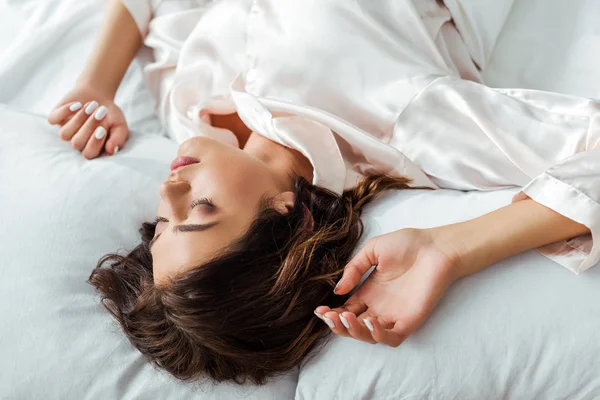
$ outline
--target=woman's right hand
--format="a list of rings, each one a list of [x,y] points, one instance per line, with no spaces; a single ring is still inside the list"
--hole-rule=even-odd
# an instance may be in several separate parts
[[[438,244],[434,229],[403,229],[370,239],[356,256],[348,263],[334,293],[341,295],[348,293],[358,284],[361,278],[372,266],[377,266],[360,288],[347,301],[342,307],[334,309],[324,306],[318,307],[314,312],[338,335],[351,337],[370,343],[382,343],[395,347],[399,345],[427,319],[448,288],[458,277],[455,270],[457,264],[453,249]]]
[[[48,122],[53,125],[60,125],[59,135],[63,140],[70,141],[72,146],[79,151],[88,159],[97,158],[105,149],[108,154],[114,154],[123,147],[129,135],[127,124],[123,113],[119,107],[115,105],[114,100],[91,85],[80,83],[57,104],[48,117]]]
[[[529,198],[525,198],[474,219],[443,226],[425,229],[403,229],[372,238],[346,266],[335,293],[341,295],[349,293],[372,266],[377,266],[360,288],[341,307],[333,309],[323,305],[314,311],[337,335],[350,336],[369,343],[384,343],[396,347],[426,320],[451,284],[456,280],[475,273],[508,257],[551,243],[590,233],[589,228]]]

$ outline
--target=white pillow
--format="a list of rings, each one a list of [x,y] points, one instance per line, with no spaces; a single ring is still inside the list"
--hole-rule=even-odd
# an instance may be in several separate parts
[[[142,222],[153,219],[158,202],[158,185],[168,174],[168,166],[176,152],[176,143],[157,135],[134,135],[118,155],[88,161],[58,137],[57,130],[38,117],[0,108],[0,317],[0,399],[172,399],[293,398],[298,372],[292,373],[265,386],[226,384],[184,384],[153,368],[129,343],[112,317],[104,309],[94,288],[86,282],[99,257],[106,253],[134,247],[140,240],[137,230]]]
[[[483,73],[486,83],[495,87],[519,87],[556,92],[600,99],[600,2],[596,0],[528,0],[515,3],[490,59],[488,67]]]
[[[578,277],[535,251],[514,257],[455,283],[424,325],[397,348],[366,344],[337,336],[325,349],[301,369],[295,399],[501,399],[589,399],[600,398],[600,267],[593,268]],[[386,195],[385,199],[369,209],[366,218],[368,228],[367,237],[406,227],[428,227],[469,219],[509,203],[514,190],[486,193],[467,193],[447,191],[419,191],[415,190]]]

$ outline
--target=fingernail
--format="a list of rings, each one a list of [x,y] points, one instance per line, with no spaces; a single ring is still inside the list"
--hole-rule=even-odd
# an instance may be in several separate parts
[[[98,127],[97,127],[94,133],[95,138],[99,140],[100,140],[104,137],[106,133],[106,129],[104,127],[100,126]]]
[[[369,330],[372,332],[374,331],[374,328],[372,324],[368,319],[364,319],[363,321]]]
[[[113,153],[114,156],[119,150],[119,147],[117,146],[115,146]]]
[[[325,322],[330,328],[334,328],[335,326],[335,325],[332,320],[319,313],[315,311],[314,310],[314,314],[319,318]]]
[[[341,279],[340,279],[334,288],[334,293],[337,293],[337,291],[342,281]]]
[[[96,112],[94,116],[94,118],[98,121],[102,120],[106,115],[107,115],[108,111],[107,107],[103,106],[101,106]]]
[[[345,328],[350,329],[350,326],[347,320],[344,316],[340,314],[339,317],[341,321]]]
[[[98,107],[98,103],[96,101],[92,101],[85,109],[85,113],[88,115],[91,115],[94,110]]]
[[[81,102],[77,102],[73,104],[69,107],[70,112],[71,111],[76,111],[83,107]]]

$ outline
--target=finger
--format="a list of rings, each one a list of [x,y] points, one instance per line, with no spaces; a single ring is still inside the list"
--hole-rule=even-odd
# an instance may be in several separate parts
[[[89,118],[92,113],[97,109],[98,103],[94,101],[87,103],[73,117],[69,121],[64,124],[60,130],[60,137],[64,140],[71,140],[75,134],[79,131]]]
[[[325,314],[329,311],[334,311],[338,313],[338,314],[342,313],[346,311],[353,313],[357,315],[364,313],[367,309],[367,305],[361,300],[354,296],[346,301],[346,303],[339,307],[332,309],[327,306],[319,306],[315,311],[321,314]]]
[[[324,314],[322,314],[316,311],[314,311],[314,314],[326,324],[330,327],[328,328],[335,328],[335,325],[332,320],[324,316]]]
[[[65,118],[61,124],[62,125],[64,125],[77,115],[77,113],[75,112]]]
[[[334,329],[339,328],[350,328],[346,319],[339,314],[345,310],[339,308],[333,309],[333,310],[326,306],[320,306],[315,310],[315,314],[322,320],[331,328],[332,327],[324,317],[332,321],[334,328],[331,329],[336,333],[345,336],[350,336],[346,330],[339,332]]]
[[[122,149],[129,136],[129,130],[126,124],[115,126],[110,128],[109,137],[105,145],[106,152],[113,155]]]
[[[371,239],[365,245],[359,252],[345,267],[342,277],[334,289],[334,293],[339,294],[345,294],[351,291],[359,282],[362,277],[372,266],[377,264],[377,258],[374,252],[375,240]]]
[[[80,151],[83,151],[86,145],[94,133],[99,135],[99,137],[101,133],[103,139],[107,132],[107,127],[103,126],[104,131],[100,130],[96,131],[96,130],[100,125],[101,121],[106,117],[107,113],[107,109],[105,106],[101,106],[91,115],[89,116],[87,120],[75,135],[71,139],[71,143],[74,148]]]
[[[326,306],[320,306],[315,309],[315,313],[320,315],[323,315],[328,312],[332,310],[330,307]]]
[[[105,143],[107,139],[107,131],[105,127],[101,124],[96,128],[91,136],[81,154],[88,160],[98,157],[101,153],[104,147]]]
[[[341,336],[351,337],[347,331],[348,322],[336,312],[332,310],[326,306],[321,306],[313,313],[320,319],[335,333]]]
[[[48,117],[48,122],[53,125],[60,125],[65,123],[70,116],[74,115],[74,113],[82,108],[82,102],[69,102],[52,110]]]
[[[347,337],[351,337],[347,330],[345,324],[349,324],[347,321],[344,323],[337,312],[331,311],[324,314],[324,318],[326,318],[333,322],[334,327],[332,329],[330,325],[330,327],[333,332],[338,335]]]
[[[361,324],[355,314],[348,312],[343,312],[342,317],[348,322],[349,328],[347,328],[347,332],[355,339],[369,343],[373,344],[376,343],[370,332],[364,323]]]
[[[370,331],[372,337],[376,342],[385,344],[392,347],[397,347],[406,339],[407,335],[393,329],[393,323],[391,328],[387,329],[381,322],[378,318],[370,317],[365,319],[365,324]]]
[[[347,311],[359,315],[367,311],[367,305],[360,298],[355,295],[351,296],[340,308],[344,310],[340,312]]]
[[[358,316],[357,319],[362,320],[365,325],[365,326],[369,327],[368,326],[364,320],[368,320],[372,321],[373,320],[377,320],[378,325],[382,327],[382,329],[391,329],[395,326],[394,322],[388,322],[383,320],[382,318],[373,316],[366,313]]]

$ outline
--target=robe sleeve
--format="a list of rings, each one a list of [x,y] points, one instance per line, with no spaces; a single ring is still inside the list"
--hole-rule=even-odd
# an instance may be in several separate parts
[[[207,0],[120,0],[127,9],[133,18],[138,28],[143,39],[148,35],[151,21],[156,17],[180,12],[193,10],[202,7],[210,6],[215,0]]]
[[[441,187],[463,190],[492,190],[505,187],[521,187],[520,191],[512,201],[518,201],[528,197],[589,228],[592,234],[540,247],[540,252],[577,274],[600,262],[600,104],[594,100],[534,90],[506,89],[493,89],[481,84],[446,76],[432,78],[400,114],[395,124],[392,144],[412,160]]]
[[[126,7],[136,23],[142,37],[145,38],[148,32],[149,24],[156,9],[161,1],[159,0],[121,0],[122,4]]]

